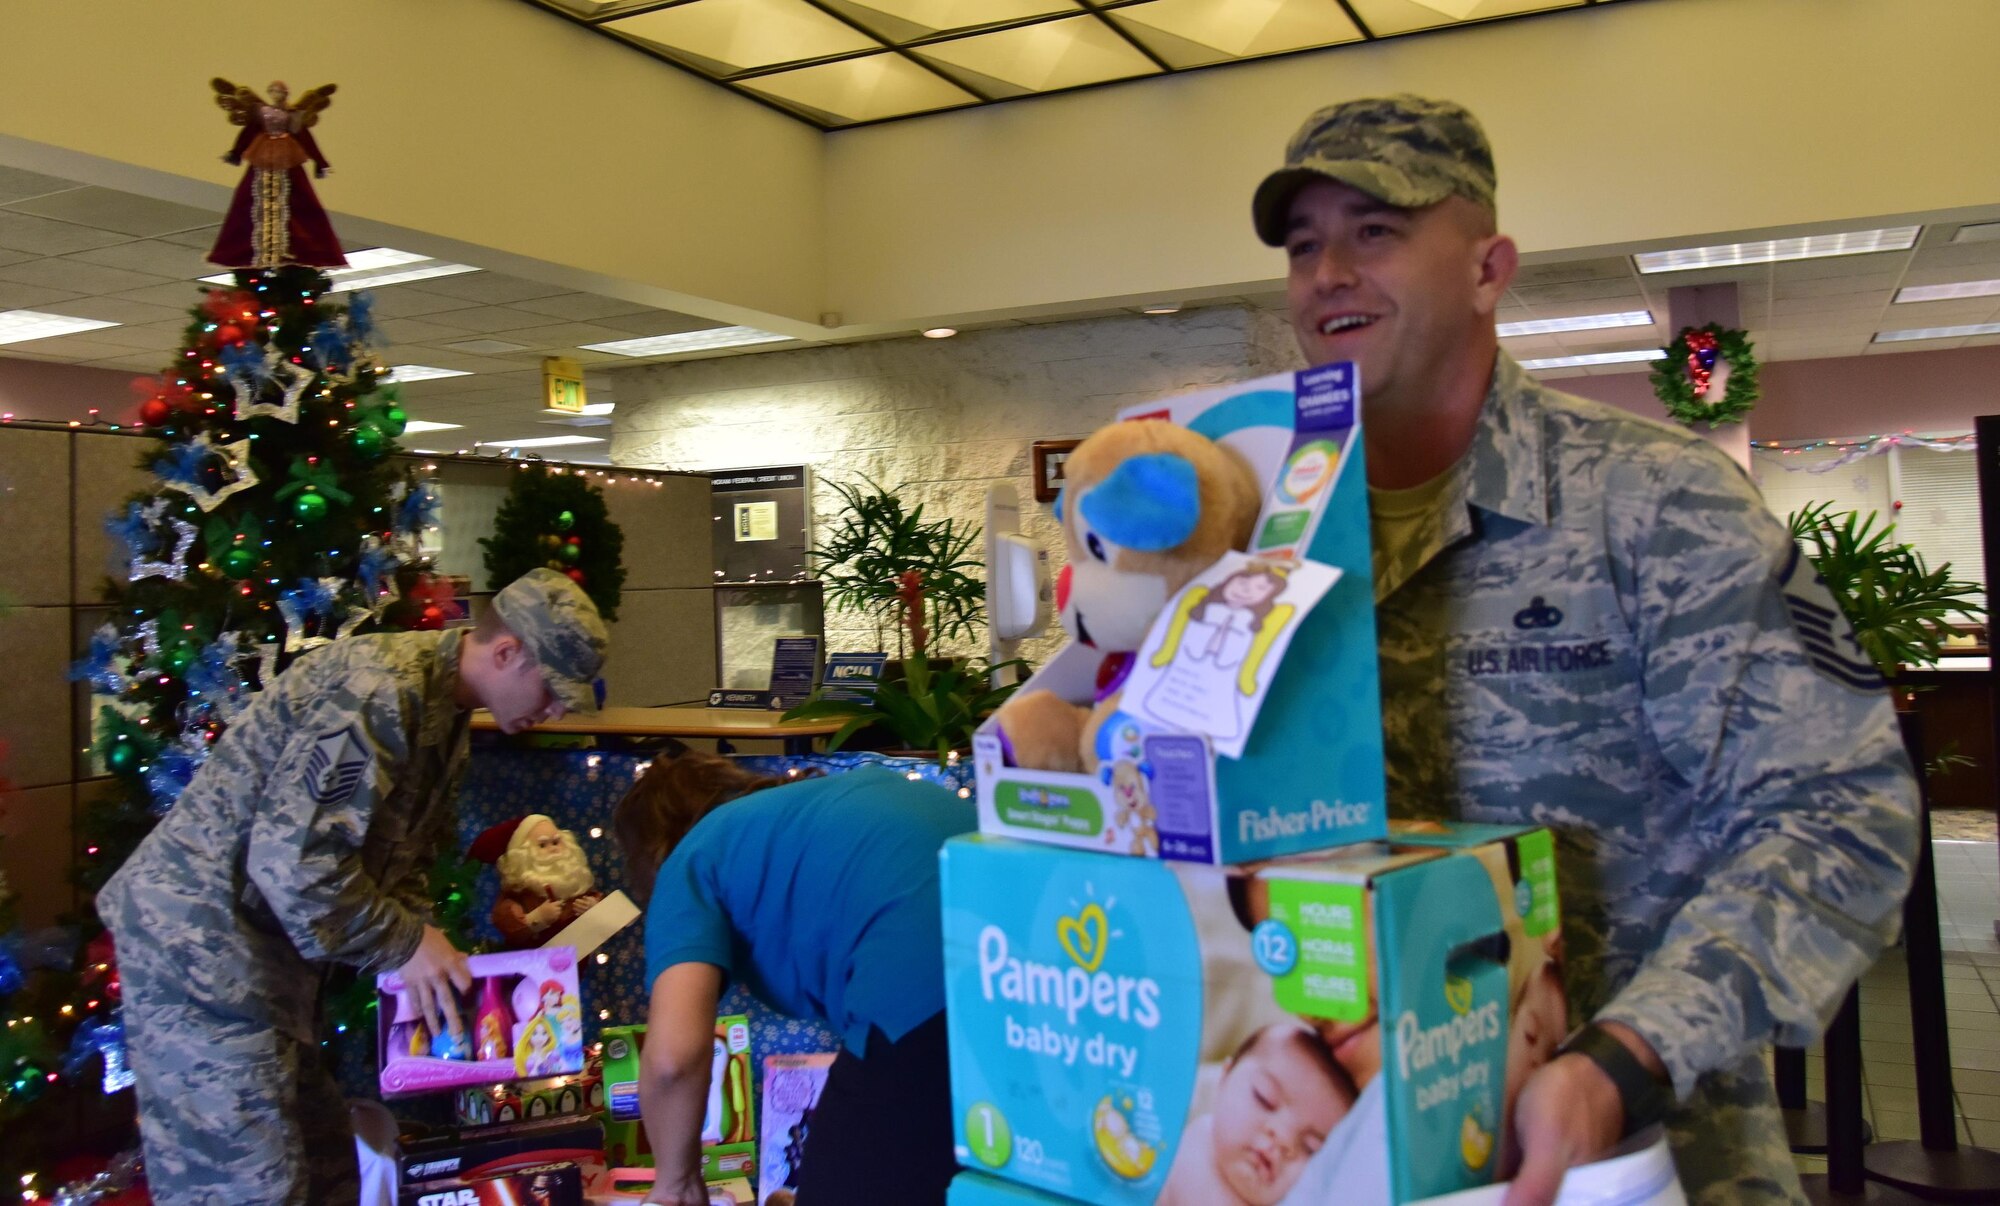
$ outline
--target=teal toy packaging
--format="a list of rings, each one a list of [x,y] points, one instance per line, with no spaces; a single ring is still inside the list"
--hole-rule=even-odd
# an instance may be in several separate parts
[[[1264,498],[1248,548],[1230,552],[1166,599],[1137,651],[1106,656],[1081,632],[1022,687],[1024,696],[1043,689],[1072,705],[1101,707],[1115,689],[1117,710],[1095,732],[1096,763],[1083,772],[1022,766],[998,717],[982,726],[974,740],[981,833],[1083,849],[1218,866],[1302,853],[1383,837],[1386,823],[1368,508],[1356,367],[1345,362],[1199,392],[1122,412],[1120,420],[1176,423],[1242,456]],[[1113,474],[1062,503],[1086,515],[1147,517],[1168,503],[1127,489],[1131,474],[1114,490]],[[1058,588],[1067,610],[1072,579],[1066,574]]]
[[[1405,1203],[1491,1183],[1497,1176],[1517,1089],[1567,1032],[1551,833],[1545,829],[1424,827],[1320,855],[1237,869],[1114,857],[981,835],[951,840],[941,852],[947,999],[957,1149],[961,1164],[978,1174],[1087,1203]]]
[[[753,1066],[748,1018],[739,1014],[716,1019],[708,1093],[701,1136],[705,1180],[755,1174],[756,1124],[751,1081]],[[606,1027],[603,1031],[602,1077],[605,1102],[605,1151],[612,1165],[650,1167],[655,1162],[644,1130],[639,1095],[639,1080],[646,1029],[645,1025]]]

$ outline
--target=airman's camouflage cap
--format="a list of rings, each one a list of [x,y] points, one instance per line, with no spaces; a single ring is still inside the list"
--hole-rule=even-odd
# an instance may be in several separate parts
[[[595,605],[578,585],[564,575],[540,566],[512,582],[495,595],[492,606],[510,630],[522,640],[536,660],[550,688],[571,712],[596,712],[594,685],[608,645],[608,633]]]
[[[1288,143],[1284,166],[1270,175],[1258,187],[1252,205],[1256,232],[1267,245],[1283,246],[1293,197],[1314,179],[1331,178],[1400,208],[1421,208],[1458,194],[1490,210],[1495,209],[1495,170],[1491,149],[1478,120],[1456,103],[1400,93],[1394,96],[1359,99],[1322,109],[1310,116]]]

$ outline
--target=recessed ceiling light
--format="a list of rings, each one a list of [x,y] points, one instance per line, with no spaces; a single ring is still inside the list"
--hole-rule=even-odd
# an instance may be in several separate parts
[[[587,403],[579,413],[585,416],[600,416],[612,414],[616,406],[616,402],[605,402],[601,403]]]
[[[1961,226],[1951,239],[1952,243],[1970,243],[2000,240],[2000,222],[1987,222]]]
[[[335,276],[329,292],[336,293],[480,271],[474,266],[449,262],[428,260],[405,267],[394,267],[383,270]]]
[[[1907,303],[1982,297],[2000,294],[2000,280],[1983,280],[1936,285],[1906,287],[1899,290],[1893,299],[1895,303]]]
[[[528,350],[525,345],[497,339],[482,338],[440,345],[448,349],[483,355],[496,355]]]
[[[468,372],[431,366],[413,364],[395,365],[385,379],[388,383],[399,384],[430,379],[472,375]]]
[[[1876,332],[1871,342],[1880,343],[1945,339],[2000,334],[2000,322],[1963,325],[1920,328]]]
[[[1652,348],[1525,360],[1520,362],[1523,369],[1534,370],[1551,369],[1658,360],[1666,358],[1664,349]]]
[[[729,326],[696,331],[582,345],[581,349],[605,352],[634,358],[787,341],[790,337],[745,326]]]
[[[601,438],[578,436],[552,436],[476,442],[478,447],[525,448],[550,447],[605,442]]]
[[[1920,226],[1901,227],[1679,249],[1639,254],[1634,257],[1639,272],[1648,274],[1748,264],[1854,255],[1911,248],[1922,230]]]
[[[347,266],[325,271],[333,283],[330,292],[338,293],[355,289],[479,271],[476,267],[437,260],[419,254],[391,248],[373,248],[346,252]],[[233,272],[197,278],[200,282],[231,286],[236,279]]]
[[[408,451],[419,455],[432,456],[451,455],[440,450],[421,448],[412,448]]]
[[[1654,320],[1649,310],[1641,310],[1547,319],[1528,320],[1499,324],[1497,328],[1498,335],[1503,338],[1602,329],[1652,325]]]
[[[408,420],[405,425],[404,430],[405,434],[415,434],[463,428],[462,424],[447,423],[419,420]]]
[[[942,339],[954,336],[958,333],[956,328],[946,327],[937,327],[923,330],[922,334],[925,338],[936,339]]]
[[[121,325],[113,322],[80,318],[27,310],[0,311],[0,344],[13,343],[47,338]]]
[[[1169,302],[1149,305],[1142,307],[1142,313],[1151,316],[1164,316],[1178,313],[1182,308],[1181,304]]]

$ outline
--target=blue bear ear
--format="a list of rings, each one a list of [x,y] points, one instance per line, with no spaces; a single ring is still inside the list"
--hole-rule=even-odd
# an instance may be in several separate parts
[[[1119,464],[1110,475],[1089,490],[1080,500],[1081,512],[1092,528],[1115,543],[1144,552],[1163,552],[1181,545],[1194,531],[1199,521],[1200,501],[1198,473],[1191,461],[1171,452],[1140,454]]]
[[[1066,486],[1061,488],[1053,504],[1053,516],[1059,525],[1064,522],[1064,512],[1066,497]]]

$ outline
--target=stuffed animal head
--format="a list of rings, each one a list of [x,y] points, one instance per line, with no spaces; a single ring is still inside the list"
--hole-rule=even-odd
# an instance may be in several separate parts
[[[1169,597],[1227,551],[1248,543],[1262,497],[1255,474],[1239,454],[1183,427],[1159,420],[1117,422],[1092,434],[1071,453],[1064,466],[1066,485],[1055,506],[1069,557],[1057,580],[1057,599],[1062,625],[1078,642],[1110,653],[1136,649]]]

